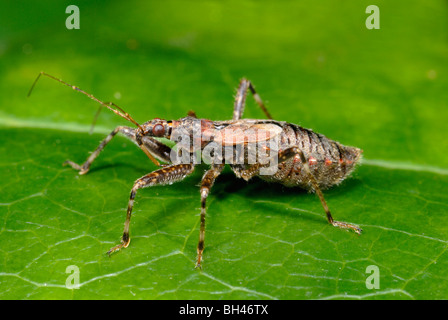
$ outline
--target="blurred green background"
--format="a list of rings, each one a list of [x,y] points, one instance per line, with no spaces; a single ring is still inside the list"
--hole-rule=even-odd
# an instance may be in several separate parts
[[[0,5],[0,243],[0,299],[432,299],[448,299],[448,142],[446,125],[448,121],[448,3],[444,1],[324,1],[315,2],[289,1],[2,1]],[[107,132],[126,121],[104,110],[93,135],[87,134],[98,104],[47,78],[42,78],[29,99],[25,96],[40,70],[78,86],[105,101],[114,101],[141,123],[152,118],[179,119],[192,109],[201,117],[216,120],[231,119],[235,90],[241,77],[251,79],[275,119],[297,123],[346,144],[363,148],[365,160],[352,177],[325,194],[336,219],[358,224],[365,230],[362,236],[329,227],[317,197],[304,192],[254,180],[248,183],[238,180],[227,170],[218,180],[209,198],[203,271],[193,270],[199,229],[199,183],[204,167],[179,184],[142,190],[138,195],[131,226],[131,246],[109,258],[104,253],[120,239],[129,192],[134,180],[156,168],[130,141],[119,136],[106,148],[85,177],[60,164],[67,159],[82,163]],[[373,3],[380,8],[380,30],[366,29],[366,8]],[[74,4],[80,9],[80,30],[66,29],[67,6]],[[380,273],[380,289],[366,288],[367,266],[376,265]],[[79,268],[80,289],[68,289],[66,268],[72,264]],[[249,96],[244,117],[263,118],[263,114]]]

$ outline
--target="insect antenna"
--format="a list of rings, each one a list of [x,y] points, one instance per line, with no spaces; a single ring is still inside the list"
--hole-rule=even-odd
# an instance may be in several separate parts
[[[104,102],[100,100],[91,94],[88,93],[81,89],[53,76],[42,71],[41,71],[35,80],[28,93],[27,97],[30,96],[37,82],[42,75],[46,76],[63,84],[83,94],[107,108],[116,114],[129,121],[136,125],[139,129],[143,131],[143,128],[126,112],[121,108],[115,104],[111,102]],[[97,118],[99,114],[99,110],[95,116],[94,122],[91,129],[92,130]]]
[[[103,106],[100,106],[97,111],[92,122],[91,127],[89,133],[90,134],[92,134],[98,118],[103,108]],[[105,104],[110,105],[108,106],[112,105],[117,108],[119,108],[115,103],[111,102],[105,102]]]
[[[93,135],[94,128],[95,126],[100,113],[103,107],[101,106],[100,106],[97,111],[92,122],[91,127],[89,131],[90,136],[92,133]]]

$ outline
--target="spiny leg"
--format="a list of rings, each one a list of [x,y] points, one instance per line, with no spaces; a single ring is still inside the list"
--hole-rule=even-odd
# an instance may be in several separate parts
[[[314,189],[317,194],[326,213],[327,218],[328,222],[334,226],[346,229],[351,229],[360,234],[362,231],[362,229],[355,225],[344,222],[336,221],[333,218],[330,211],[322,192],[316,180],[309,167],[308,162],[305,157],[302,151],[297,147],[291,147],[280,151],[276,156],[279,164],[286,161],[296,155],[299,155],[303,166],[308,175],[310,181]],[[267,164],[263,165],[259,163],[257,163],[244,170],[237,170],[236,172],[238,176],[248,181],[252,177],[260,174],[260,169],[268,166]],[[269,162],[269,165],[272,165],[272,162]]]
[[[222,171],[224,167],[224,163],[219,165],[215,165],[205,173],[202,179],[201,184],[200,192],[201,196],[201,220],[199,240],[197,248],[197,252],[198,256],[197,259],[196,268],[201,268],[202,254],[204,249],[205,229],[206,204],[206,200],[215,180],[219,175]]]
[[[308,162],[302,151],[298,147],[294,147],[291,151],[299,155],[303,166],[305,170],[308,174],[309,178],[314,190],[317,194],[326,213],[327,219],[329,223],[336,227],[347,229],[351,229],[357,233],[361,235],[362,230],[359,226],[351,224],[345,222],[335,221],[332,216],[328,206],[321,190],[316,180],[309,167]]]
[[[143,145],[157,158],[163,161],[168,163],[172,162],[171,159],[171,148],[159,141],[153,138],[148,136],[143,136],[142,141]]]
[[[131,191],[127,209],[126,218],[121,243],[110,249],[106,254],[110,254],[128,246],[130,242],[129,230],[130,226],[130,221],[134,203],[134,200],[138,189],[180,181],[193,172],[195,166],[191,164],[176,164],[159,169],[136,180]]]
[[[265,114],[268,119],[272,119],[272,117],[268,111],[260,97],[252,84],[249,80],[243,78],[240,82],[235,100],[233,116],[233,120],[238,120],[242,117],[244,110],[245,106],[245,102],[248,90],[250,90],[255,100],[259,106]]]
[[[72,161],[68,160],[64,162],[64,166],[66,164],[70,165],[74,169],[79,171],[79,174],[86,174],[89,170],[91,165],[105,147],[112,139],[118,132],[120,132],[130,139],[136,142],[135,135],[135,129],[125,126],[119,126],[112,131],[100,144],[96,149],[87,159],[82,165],[77,164]],[[170,155],[171,148],[154,139],[150,137],[143,137],[142,144],[159,158],[165,161],[170,162],[169,154]]]
[[[157,159],[154,157],[150,151],[142,141],[145,136],[141,134],[140,133],[144,132],[143,128],[131,118],[129,117],[131,116],[113,102],[105,102],[104,105],[111,109],[112,106],[121,111],[133,121],[138,127],[139,130],[137,134],[134,133],[134,140],[135,140],[137,144],[141,149],[156,166],[161,166]],[[93,129],[93,127],[96,121],[96,119],[95,118],[93,125],[92,123],[91,132]],[[101,109],[100,107],[100,109],[95,116],[96,117],[98,116]]]
[[[237,177],[242,178],[247,181],[253,177],[260,174],[260,170],[263,168],[267,168],[273,165],[277,165],[288,160],[296,155],[296,147],[291,147],[280,151],[271,157],[263,164],[260,162],[254,163],[256,164],[251,165],[244,169],[242,169],[236,166],[232,168],[237,176]]]
[[[91,165],[105,147],[112,139],[118,132],[122,132],[128,136],[135,130],[131,128],[124,126],[119,126],[112,131],[106,138],[102,140],[100,144],[96,149],[87,159],[82,165],[79,165],[70,160],[65,161],[63,165],[67,164],[76,170],[78,170],[80,175],[86,174],[89,170]]]

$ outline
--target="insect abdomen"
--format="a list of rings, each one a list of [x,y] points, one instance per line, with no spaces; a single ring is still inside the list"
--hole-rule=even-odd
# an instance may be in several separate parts
[[[286,149],[293,146],[297,146],[304,154],[308,162],[309,167],[316,180],[321,188],[325,189],[339,183],[351,173],[355,167],[361,156],[362,150],[357,148],[343,145],[336,141],[331,140],[323,135],[293,124],[284,124],[280,145],[280,149]],[[282,183],[286,186],[297,186],[309,190],[313,190],[309,178],[298,155],[293,158],[279,164],[279,168],[276,174],[269,176],[261,176],[265,180]]]

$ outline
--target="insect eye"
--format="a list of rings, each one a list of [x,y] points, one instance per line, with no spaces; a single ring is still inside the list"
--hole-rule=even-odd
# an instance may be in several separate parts
[[[158,124],[153,127],[152,131],[154,135],[155,136],[160,137],[164,135],[165,131],[165,129],[163,125],[159,124]]]

